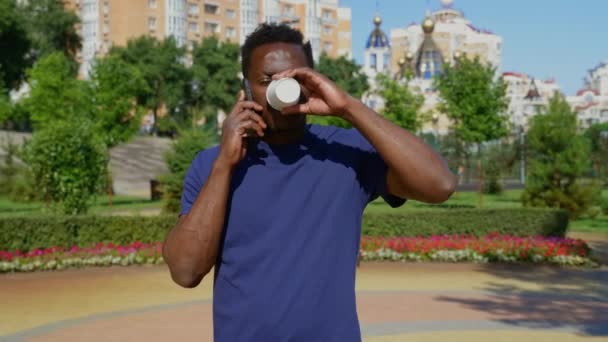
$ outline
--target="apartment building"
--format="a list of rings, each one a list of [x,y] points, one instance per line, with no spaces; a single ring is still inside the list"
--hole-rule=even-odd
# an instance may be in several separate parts
[[[144,35],[150,35],[160,39],[170,36],[174,37],[180,45],[190,46],[206,37],[214,34],[224,41],[243,43],[245,38],[260,22],[285,22],[302,31],[307,39],[311,41],[316,59],[323,51],[333,57],[345,55],[352,59],[351,18],[350,9],[339,7],[338,0],[127,0],[65,0],[65,7],[74,11],[81,17],[80,29],[83,40],[82,50],[79,57],[81,64],[80,75],[87,77],[92,63],[95,57],[104,55],[114,45],[123,46],[131,39]]]

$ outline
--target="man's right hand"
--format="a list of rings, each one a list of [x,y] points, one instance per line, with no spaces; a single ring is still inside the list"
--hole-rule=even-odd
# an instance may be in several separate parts
[[[264,136],[264,130],[267,126],[260,115],[255,112],[262,112],[263,107],[255,102],[251,101],[245,101],[245,96],[243,91],[241,91],[237,102],[230,113],[224,121],[222,127],[222,134],[219,153],[217,161],[224,166],[233,167],[245,157],[247,144],[244,139],[256,133],[260,137]]]

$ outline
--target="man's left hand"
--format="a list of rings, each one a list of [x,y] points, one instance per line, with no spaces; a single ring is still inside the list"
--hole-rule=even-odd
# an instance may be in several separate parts
[[[305,95],[305,102],[292,106],[283,109],[282,114],[310,114],[330,116],[343,116],[349,101],[351,97],[333,82],[323,75],[309,68],[299,68],[283,71],[272,76],[274,80],[287,77],[295,78],[300,84]]]

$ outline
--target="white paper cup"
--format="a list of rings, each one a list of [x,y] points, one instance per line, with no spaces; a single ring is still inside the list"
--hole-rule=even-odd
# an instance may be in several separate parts
[[[269,104],[275,109],[279,111],[287,107],[297,104],[299,100],[301,91],[299,83],[294,78],[284,78],[277,80],[273,80],[267,88],[266,97]]]

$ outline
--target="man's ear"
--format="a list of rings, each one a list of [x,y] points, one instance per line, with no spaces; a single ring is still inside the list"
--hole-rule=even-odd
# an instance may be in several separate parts
[[[314,59],[313,55],[312,48],[310,41],[307,41],[303,46],[305,55],[307,59],[307,61],[310,67],[314,69],[315,64],[314,63]]]

